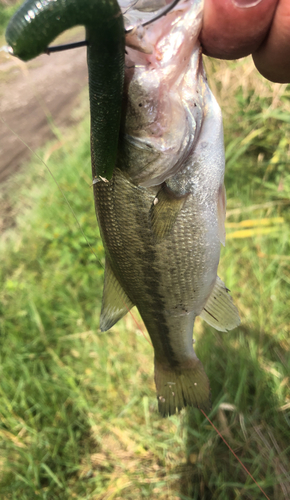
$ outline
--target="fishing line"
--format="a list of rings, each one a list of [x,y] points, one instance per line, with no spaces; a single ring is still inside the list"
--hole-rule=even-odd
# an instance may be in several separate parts
[[[88,240],[79,222],[76,214],[63,189],[58,182],[53,173],[49,167],[41,157],[11,128],[4,119],[0,115],[0,120],[12,133],[19,140],[25,145],[28,149],[45,167],[49,173],[63,197],[76,222],[79,229],[87,244],[99,265],[104,269],[104,267],[101,262],[98,258],[92,246]],[[267,500],[271,500],[270,499],[246,467],[242,462],[223,436],[206,414],[200,407],[199,409],[201,412],[208,421],[215,431],[223,441],[229,449],[230,451],[243,468],[245,471],[258,487],[263,494]],[[124,306],[126,307],[132,319],[137,328],[142,334],[145,340],[152,346],[151,342],[148,338],[141,325],[137,320],[125,302],[123,301]]]
[[[180,0],[175,0],[167,6],[155,17],[138,25],[131,27],[125,28],[125,35],[130,34],[135,28],[140,27],[145,27],[153,23],[173,10]],[[48,55],[55,52],[63,51],[77,48],[81,47],[88,46],[87,40],[82,40],[84,41],[75,42],[67,44],[52,46],[47,47],[44,53]],[[8,47],[3,46],[3,50],[10,52]],[[127,9],[129,10],[132,6]]]
[[[231,452],[241,465],[246,472],[251,478],[258,487],[263,494],[267,500],[271,500],[270,499],[249,471],[230,446],[226,440],[215,426],[213,423],[206,414],[200,407],[199,409],[219,436],[224,442]]]
[[[48,46],[44,53],[48,55],[52,54],[51,53],[63,51],[77,48],[87,46],[88,44],[89,43],[85,40],[82,41],[66,44],[54,46]]]
[[[175,0],[171,3],[173,4],[170,4],[158,15],[154,18],[141,24],[141,26],[145,27],[146,26],[159,19],[174,9],[174,7],[178,4],[180,0]],[[126,32],[126,34],[132,30],[127,29]]]

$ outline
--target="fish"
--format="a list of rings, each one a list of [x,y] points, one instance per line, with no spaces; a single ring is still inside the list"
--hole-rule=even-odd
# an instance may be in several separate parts
[[[171,416],[188,405],[208,411],[211,405],[210,384],[201,361],[197,357],[193,345],[193,331],[195,319],[198,315],[218,331],[229,331],[240,324],[239,314],[226,286],[217,275],[221,244],[225,245],[226,194],[224,184],[225,162],[221,111],[208,85],[203,63],[199,36],[202,25],[203,0],[185,0],[180,2],[165,16],[146,26],[136,26],[126,38],[125,79],[117,160],[111,180],[98,178],[92,161],[93,187],[96,213],[105,250],[104,286],[100,320],[100,331],[107,331],[123,317],[131,307],[136,306],[148,331],[154,350],[155,381],[159,411],[162,416]],[[130,11],[130,23],[134,17],[133,6]],[[123,20],[126,27],[126,12]]]

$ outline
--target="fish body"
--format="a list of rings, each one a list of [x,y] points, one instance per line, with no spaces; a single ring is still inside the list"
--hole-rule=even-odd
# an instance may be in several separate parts
[[[210,402],[209,382],[202,365],[194,352],[192,337],[195,318],[200,315],[219,330],[229,330],[239,323],[238,313],[225,286],[217,276],[221,242],[225,241],[224,221],[225,217],[224,162],[223,128],[220,109],[208,86],[202,62],[200,45],[198,39],[202,21],[202,1],[185,1],[162,19],[138,33],[130,46],[138,47],[140,37],[141,50],[128,49],[126,64],[123,122],[123,128],[120,138],[117,164],[110,182],[99,181],[94,184],[95,205],[106,254],[104,290],[100,326],[103,332],[113,326],[132,306],[136,305],[149,333],[154,349],[155,375],[159,410],[165,417],[188,405],[208,409]]]

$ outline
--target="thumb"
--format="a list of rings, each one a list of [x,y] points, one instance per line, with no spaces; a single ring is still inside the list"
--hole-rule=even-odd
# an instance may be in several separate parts
[[[289,83],[290,81],[290,6],[289,0],[280,0],[276,10],[269,34],[262,44],[253,55],[254,62],[257,68],[263,76],[274,82],[285,83]]]
[[[203,26],[201,34],[201,41],[204,53],[213,57],[225,59],[236,59],[250,54],[257,50],[265,38],[270,27],[278,0],[204,0],[204,15]]]

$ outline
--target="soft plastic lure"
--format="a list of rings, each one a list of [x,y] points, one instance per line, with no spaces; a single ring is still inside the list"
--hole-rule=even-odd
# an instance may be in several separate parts
[[[6,30],[6,39],[10,47],[10,52],[22,60],[27,61],[46,51],[48,44],[62,32],[76,25],[84,25],[86,29],[87,55],[89,75],[89,85],[91,124],[91,148],[92,162],[97,176],[107,179],[111,179],[116,161],[120,125],[124,75],[125,39],[125,33],[122,14],[116,0],[27,0],[13,16]]]
[[[121,0],[122,12],[117,0],[27,0],[20,8],[11,19],[6,31],[6,39],[9,45],[8,51],[24,61],[32,59],[42,53],[47,53],[83,45],[87,45],[87,54],[89,77],[90,110],[91,118],[91,151],[93,171],[96,176],[94,183],[100,178],[107,180],[111,179],[116,162],[121,116],[124,75],[125,43],[125,34],[130,32],[139,25],[147,25],[163,16],[177,4],[179,0],[174,0],[171,4],[167,4],[165,0],[159,0],[152,12],[143,12],[143,0]],[[61,47],[48,48],[48,45],[62,32],[76,25],[84,25],[86,29],[86,41]],[[135,13],[132,19],[127,16],[132,3],[140,6],[140,12]]]

